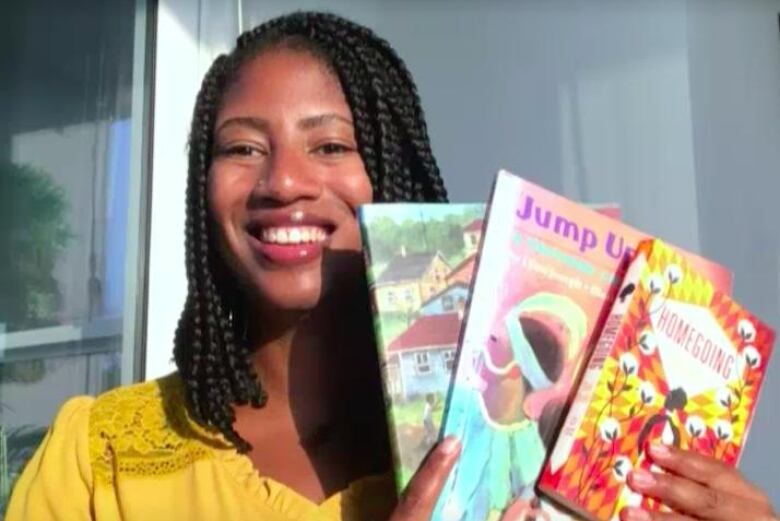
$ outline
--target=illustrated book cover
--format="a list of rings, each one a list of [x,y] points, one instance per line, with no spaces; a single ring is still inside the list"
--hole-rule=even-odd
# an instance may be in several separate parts
[[[463,445],[461,455],[446,483],[432,519],[452,521],[482,521],[498,518],[511,503],[526,502],[527,515],[549,520],[569,518],[535,494],[534,487],[565,410],[585,352],[604,317],[610,293],[617,290],[619,269],[646,234],[504,170],[497,174],[488,207],[473,289],[466,311],[457,363],[443,420],[442,437],[455,434]],[[721,266],[696,256],[695,261],[721,289],[731,290],[731,274]]]
[[[399,491],[403,489],[425,455],[438,439],[445,399],[451,380],[464,310],[470,293],[476,257],[482,233],[486,204],[424,203],[378,203],[360,206],[359,215],[380,362],[391,442],[396,470],[396,484]],[[620,207],[615,204],[592,204],[594,210],[613,219],[620,219]]]
[[[603,521],[617,520],[623,507],[632,506],[652,511],[663,509],[659,503],[632,492],[625,482],[632,469],[654,467],[646,452],[647,443],[661,443],[706,454],[735,467],[744,446],[771,353],[774,331],[712,284],[710,279],[689,265],[687,259],[659,240],[643,241],[629,267],[597,343],[586,366],[574,400],[538,484],[540,491],[588,519]]]

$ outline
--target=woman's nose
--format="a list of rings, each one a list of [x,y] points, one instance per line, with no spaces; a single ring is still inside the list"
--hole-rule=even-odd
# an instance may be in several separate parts
[[[288,150],[280,147],[272,152],[268,167],[261,177],[258,183],[258,191],[264,198],[271,199],[279,203],[288,204],[300,199],[317,199],[323,190],[321,178],[314,167],[308,160],[304,151]]]

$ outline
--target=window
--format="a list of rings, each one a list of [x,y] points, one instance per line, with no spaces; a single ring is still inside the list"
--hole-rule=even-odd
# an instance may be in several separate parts
[[[137,304],[136,288],[143,287],[143,238],[145,128],[151,76],[145,75],[151,57],[144,2],[80,0],[72,13],[56,0],[4,3],[2,21],[13,20],[2,30],[12,51],[0,63],[0,111],[4,116],[0,131],[0,294],[0,459],[0,515],[5,511],[7,496],[64,400],[79,394],[95,395],[138,377],[136,359],[142,310]]]
[[[443,358],[445,369],[449,372],[453,371],[454,363],[455,351],[452,349],[443,352]]]
[[[397,363],[392,363],[387,366],[389,384],[390,388],[390,393],[395,396],[395,395],[399,395],[402,393],[402,389],[401,374],[398,367]]]
[[[388,305],[394,305],[396,302],[396,298],[395,294],[393,290],[388,290],[386,294],[386,301]]]
[[[408,288],[404,290],[404,298],[407,304],[412,304],[414,300],[413,292],[412,289]]]
[[[427,352],[419,352],[415,354],[415,367],[417,374],[423,375],[431,372],[431,368],[429,360],[429,356]]]
[[[442,306],[445,311],[450,311],[454,309],[454,304],[453,297],[450,295],[446,295],[442,297]]]

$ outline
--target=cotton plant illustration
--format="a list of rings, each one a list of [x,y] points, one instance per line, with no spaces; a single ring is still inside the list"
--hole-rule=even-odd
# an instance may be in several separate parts
[[[633,466],[631,461],[628,457],[624,456],[619,456],[615,461],[612,467],[613,474],[616,480],[622,483],[626,481],[628,475],[631,471]]]
[[[737,332],[741,345],[737,346],[740,353],[740,357],[737,363],[739,377],[732,383],[719,389],[715,396],[721,415],[713,419],[709,425],[701,418],[697,416],[690,416],[686,422],[686,430],[691,439],[691,447],[705,454],[718,458],[723,458],[729,450],[735,448],[735,434],[746,419],[743,416],[746,397],[750,394],[761,376],[757,373],[761,370],[762,356],[752,343],[755,339],[756,333],[754,325],[748,319],[743,319],[738,322]]]
[[[640,334],[638,344],[638,348],[642,355],[646,356],[650,356],[654,354],[656,350],[657,346],[657,341],[654,334],[651,330],[646,330]]]
[[[676,265],[668,265],[663,273],[653,273],[643,281],[649,297],[639,303],[640,314],[633,328],[633,333],[626,339],[627,345],[618,359],[611,378],[606,384],[607,396],[595,419],[598,435],[585,440],[581,448],[585,463],[582,467],[578,482],[578,499],[582,500],[590,493],[606,486],[610,478],[623,483],[632,468],[630,454],[621,453],[621,432],[626,432],[631,424],[640,417],[649,415],[656,423],[671,420],[665,408],[677,409],[684,405],[686,397],[674,392],[665,398],[663,412],[652,415],[660,396],[653,383],[640,379],[639,372],[642,358],[654,356],[657,349],[657,341],[651,325],[650,314],[658,310],[649,310],[649,300],[656,297],[661,299],[663,305],[671,289],[683,280],[682,269]]]
[[[695,450],[721,459],[737,450],[744,428],[747,402],[760,378],[762,356],[754,344],[756,340],[756,327],[750,320],[742,319],[736,324],[737,351],[740,355],[737,365],[737,377],[717,392],[714,405],[698,411],[700,396],[689,396],[683,387],[666,388],[666,381],[661,380],[657,389],[653,382],[655,359],[658,355],[658,340],[649,317],[666,306],[671,289],[683,280],[683,273],[678,265],[670,265],[661,273],[653,273],[643,281],[648,297],[642,296],[637,309],[639,313],[617,351],[608,366],[612,376],[606,381],[598,384],[602,392],[598,396],[600,403],[593,422],[593,434],[583,440],[579,448],[584,463],[579,469],[578,500],[583,501],[592,493],[608,486],[623,483],[633,468],[643,464],[646,445],[652,441]]]
[[[642,381],[638,378],[639,361],[633,353],[625,352],[619,357],[615,372],[610,382],[606,385],[609,395],[597,415],[595,423],[599,433],[580,447],[586,463],[582,469],[578,483],[579,499],[584,499],[590,492],[603,488],[610,473],[618,482],[624,482],[632,467],[630,458],[620,452],[620,441],[630,422],[641,415],[647,407],[653,404],[656,398],[656,390],[650,382]],[[628,413],[621,413],[625,408],[626,403],[631,404]],[[618,400],[622,401],[622,406],[617,405]]]
[[[674,264],[669,264],[664,270],[663,274],[656,272],[649,275],[644,282],[646,288],[650,294],[650,297],[657,297],[658,302],[652,309],[646,308],[644,304],[648,304],[648,302],[643,302],[642,309],[649,309],[649,314],[653,314],[661,310],[664,306],[673,287],[679,285],[683,280],[683,272],[681,266]]]

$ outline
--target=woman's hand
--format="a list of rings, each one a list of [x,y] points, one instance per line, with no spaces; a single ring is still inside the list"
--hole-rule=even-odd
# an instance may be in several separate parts
[[[446,480],[456,461],[460,452],[460,443],[454,438],[450,437],[443,440],[432,449],[410,481],[400,498],[397,506],[388,521],[428,521],[432,513]]]
[[[461,448],[459,443],[453,436],[445,439],[433,448],[408,484],[396,507],[388,521],[429,521],[443,487],[460,453]],[[527,507],[523,501],[517,501],[511,505],[501,518],[501,521],[514,521],[526,518]]]
[[[622,521],[688,521],[701,520],[724,521],[780,521],[774,512],[767,496],[743,477],[737,470],[715,459],[692,452],[684,451],[663,445],[654,445],[649,448],[650,455],[656,465],[665,469],[667,473],[661,474],[638,470],[631,473],[628,481],[631,488],[642,495],[655,498],[673,509],[674,513],[657,513],[631,508],[621,511]]]

